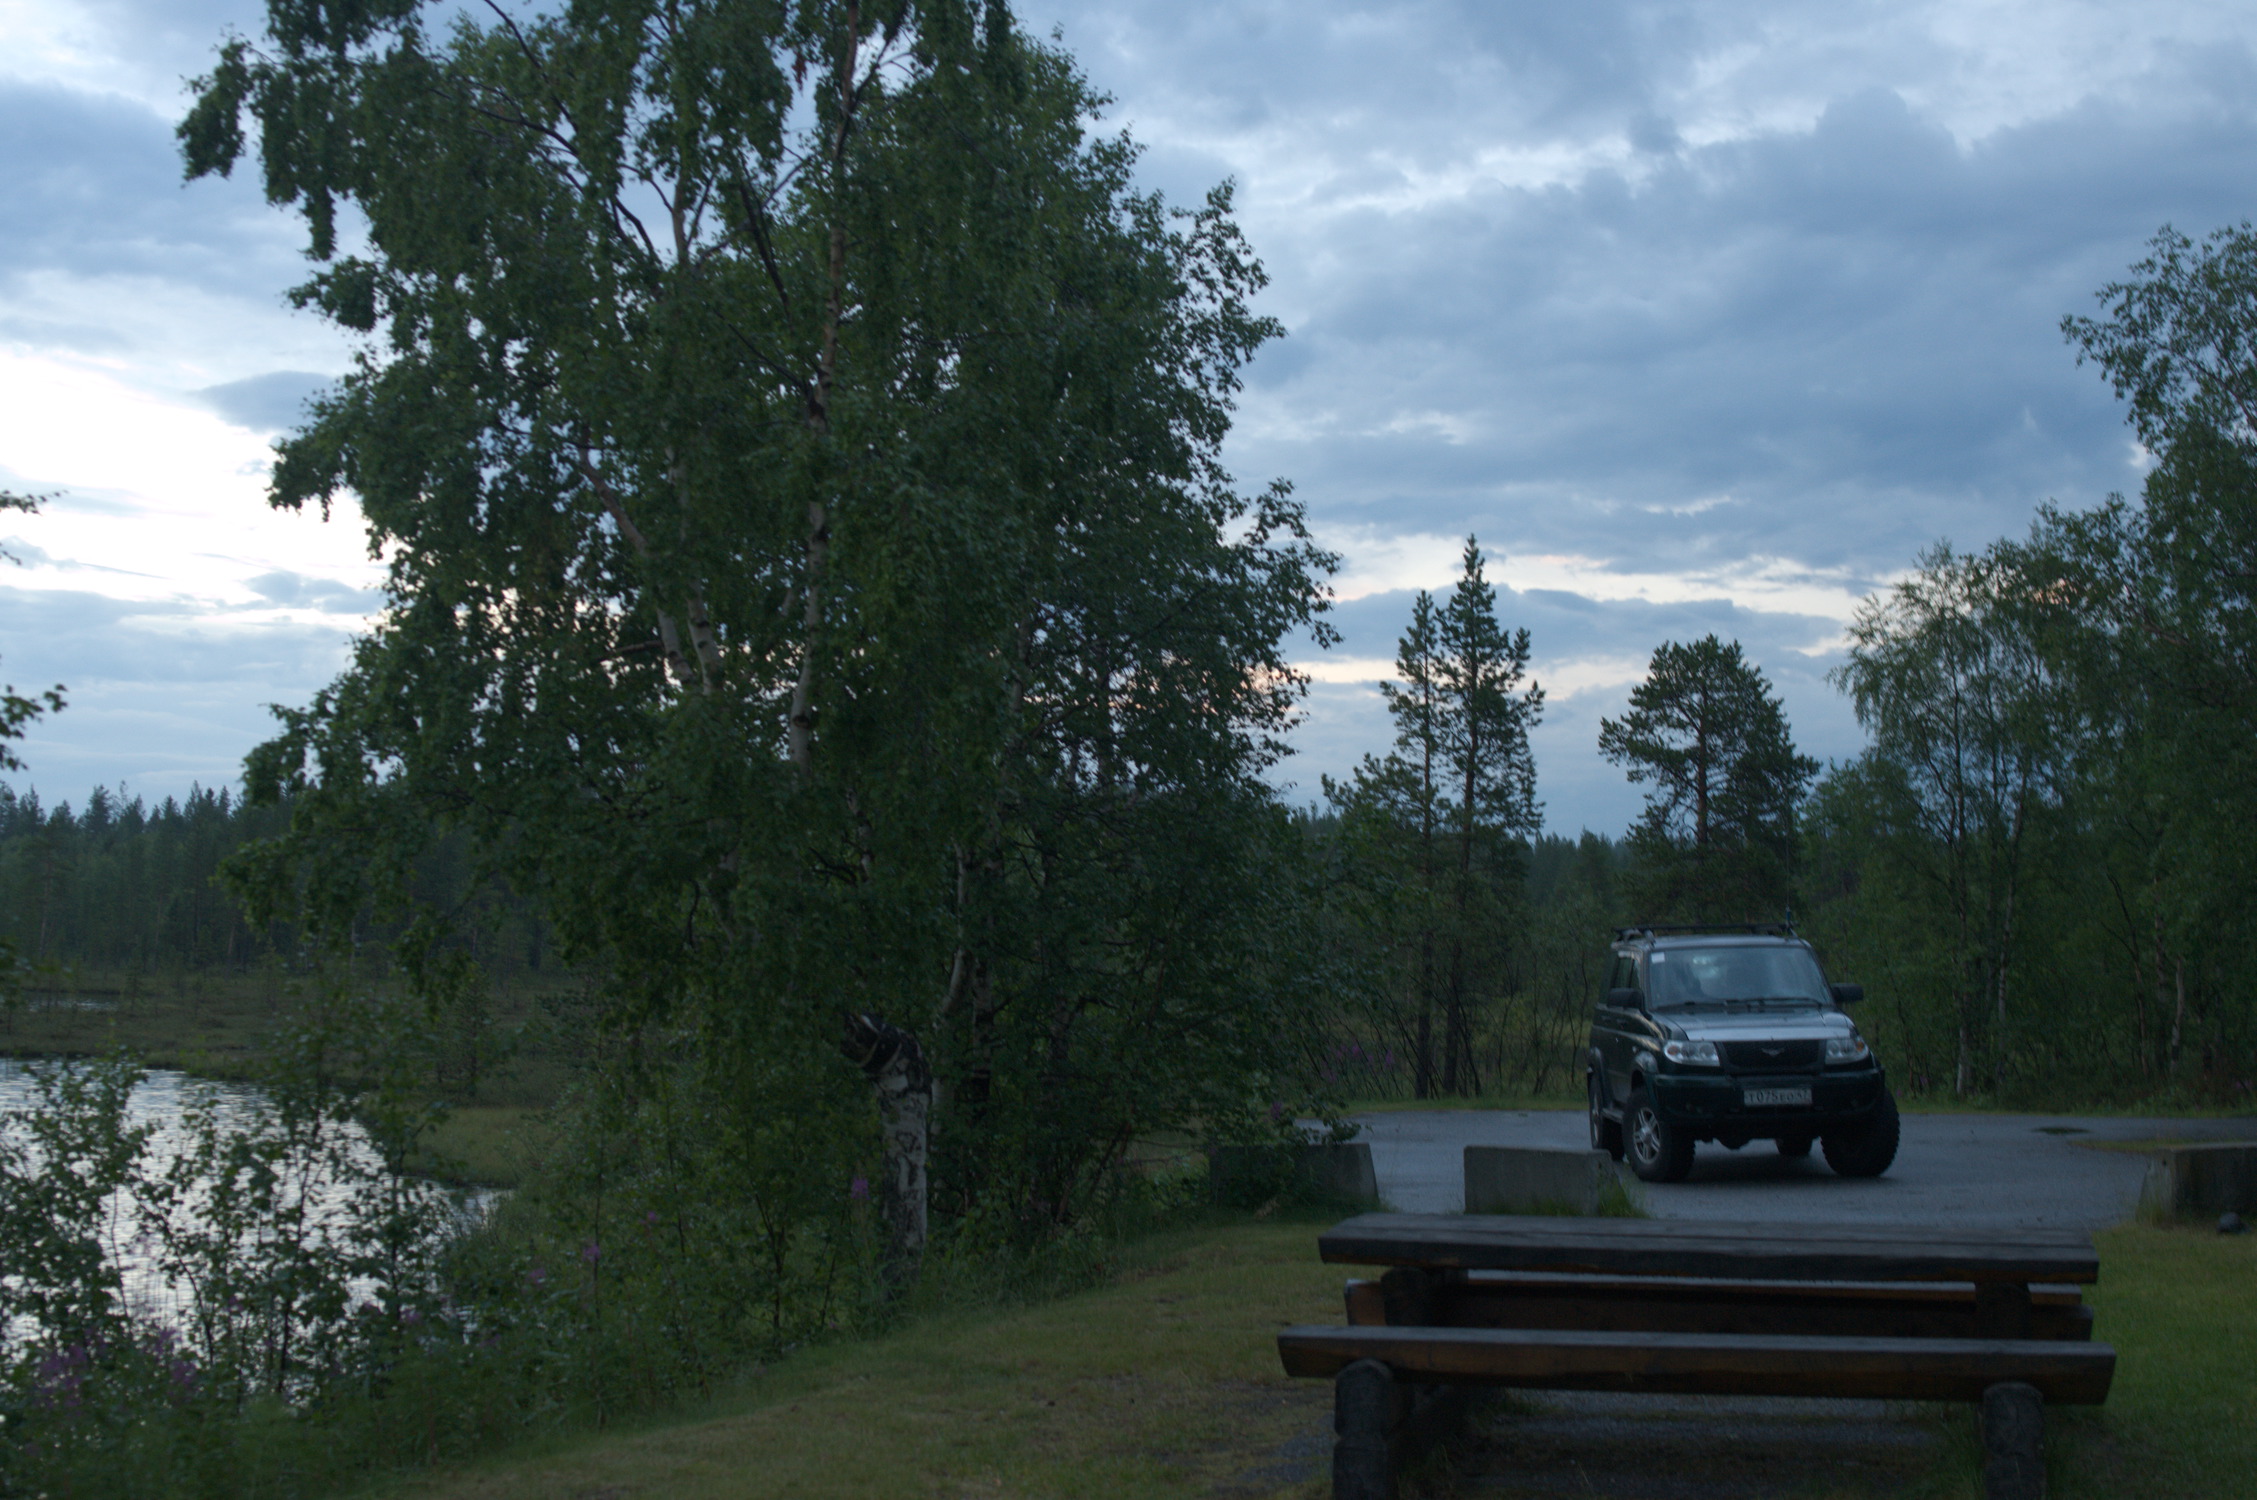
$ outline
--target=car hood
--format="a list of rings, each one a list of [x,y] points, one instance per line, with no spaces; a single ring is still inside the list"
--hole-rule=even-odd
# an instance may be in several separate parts
[[[1713,1041],[1822,1039],[1851,1035],[1856,1029],[1850,1017],[1838,1011],[1827,1011],[1664,1014],[1657,1017],[1672,1034],[1680,1039]]]

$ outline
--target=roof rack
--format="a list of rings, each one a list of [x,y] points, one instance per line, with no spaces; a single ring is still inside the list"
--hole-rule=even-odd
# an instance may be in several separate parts
[[[1681,924],[1641,924],[1615,928],[1615,941],[1623,941],[1639,937],[1698,934],[1740,934],[1797,937],[1791,918],[1785,921],[1766,923]]]

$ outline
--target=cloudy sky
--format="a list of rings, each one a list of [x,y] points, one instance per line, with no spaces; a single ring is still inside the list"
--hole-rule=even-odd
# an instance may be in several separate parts
[[[2257,162],[2257,8],[2226,3],[2041,3],[2037,0],[1404,3],[1025,0],[1022,21],[1063,38],[1145,148],[1146,180],[1184,201],[1233,176],[1244,223],[1274,277],[1266,305],[1291,331],[1253,367],[1230,457],[1248,484],[1289,477],[1344,562],[1339,649],[1324,656],[1290,777],[1304,794],[1388,738],[1377,690],[1415,588],[1447,588],[1469,532],[1490,552],[1509,624],[1528,627],[1551,703],[1536,751],[1551,826],[1619,831],[1638,800],[1593,746],[1657,642],[1715,632],[1742,641],[1780,689],[1805,749],[1832,758],[1856,752],[1859,730],[1825,679],[1850,609],[1938,537],[1973,546],[2022,528],[2041,501],[2081,505],[2138,485],[2140,458],[2102,381],[2076,364],[2057,331],[2168,222],[2196,235],[2252,214]],[[170,126],[223,31],[258,27],[257,0],[0,0],[0,487],[60,494],[43,516],[0,518],[0,542],[29,566],[0,570],[0,675],[20,687],[67,682],[72,706],[32,734],[18,785],[77,800],[97,781],[153,795],[233,781],[273,702],[300,703],[335,671],[376,596],[355,520],[272,515],[260,501],[268,442],[347,356],[343,342],[280,298],[305,273],[296,232],[243,181],[182,186]]]

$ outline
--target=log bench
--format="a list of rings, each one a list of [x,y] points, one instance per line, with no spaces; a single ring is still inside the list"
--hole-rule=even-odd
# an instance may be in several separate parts
[[[1346,1221],[1319,1239],[1325,1260],[1394,1266],[1379,1280],[1348,1283],[1345,1327],[1288,1327],[1278,1338],[1287,1373],[1335,1380],[1334,1500],[1389,1500],[1400,1465],[1458,1425],[1468,1390],[1486,1386],[1644,1393],[1774,1395],[1980,1402],[1989,1500],[2035,1500],[2043,1494],[2043,1403],[2095,1404],[2106,1398],[2115,1351],[2091,1340],[2092,1319],[2077,1287],[2098,1278],[2090,1237],[2072,1233],[1851,1226],[1738,1226],[1659,1221],[1373,1214]]]

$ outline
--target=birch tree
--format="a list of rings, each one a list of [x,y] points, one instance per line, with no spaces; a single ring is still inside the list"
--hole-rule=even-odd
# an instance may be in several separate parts
[[[1068,1157],[1045,1182],[958,1163],[958,1193],[1026,1193],[1064,1217],[1135,1132],[1233,1097],[1278,1045],[1220,1026],[1197,1087],[1139,1089],[1135,1073],[1083,1066],[1091,1012],[1126,1001],[1117,981],[1186,937],[1160,882],[1104,883],[1089,872],[1202,810],[1217,836],[1256,836],[1266,764],[1301,688],[1280,643],[1322,608],[1324,557],[1285,487],[1241,496],[1217,459],[1241,365],[1277,327],[1248,309],[1262,273],[1232,224],[1227,186],[1187,213],[1132,189],[1133,145],[1088,133],[1097,102],[1064,56],[1023,36],[997,3],[584,1],[552,15],[490,5],[438,32],[417,3],[336,8],[274,4],[263,39],[229,41],[180,130],[192,177],[256,155],[270,199],[300,215],[318,270],[293,298],[363,338],[357,368],[278,451],[272,499],[291,508],[355,498],[388,569],[390,606],[345,673],[252,758],[253,795],[292,798],[292,833],[237,866],[254,902],[343,934],[363,907],[407,901],[403,870],[434,829],[465,834],[488,875],[535,902],[571,961],[602,973],[611,1026],[668,1029],[700,1056],[800,1054],[884,1113],[887,1189],[916,1197],[951,1098],[996,1097],[1027,1069],[1104,1094],[1103,1130],[1051,1133]],[[914,1275],[924,1204],[888,1203],[895,1279]],[[1041,960],[1103,952],[1103,1000]],[[1111,843],[1076,842],[1063,810],[1103,808]]]
[[[2047,672],[2031,638],[2016,621],[2009,597],[2016,583],[1990,559],[1964,556],[1941,544],[1924,554],[1914,575],[1864,603],[1850,625],[1850,657],[1834,674],[1873,739],[1873,753],[1900,768],[1920,825],[1917,847],[1933,852],[1925,872],[1951,922],[1956,1026],[1954,1092],[1963,1095],[1975,1087],[1979,1044],[1988,1032],[1993,1089],[2005,1080],[2011,998],[2030,826],[2057,783],[2056,738],[2046,721]]]

